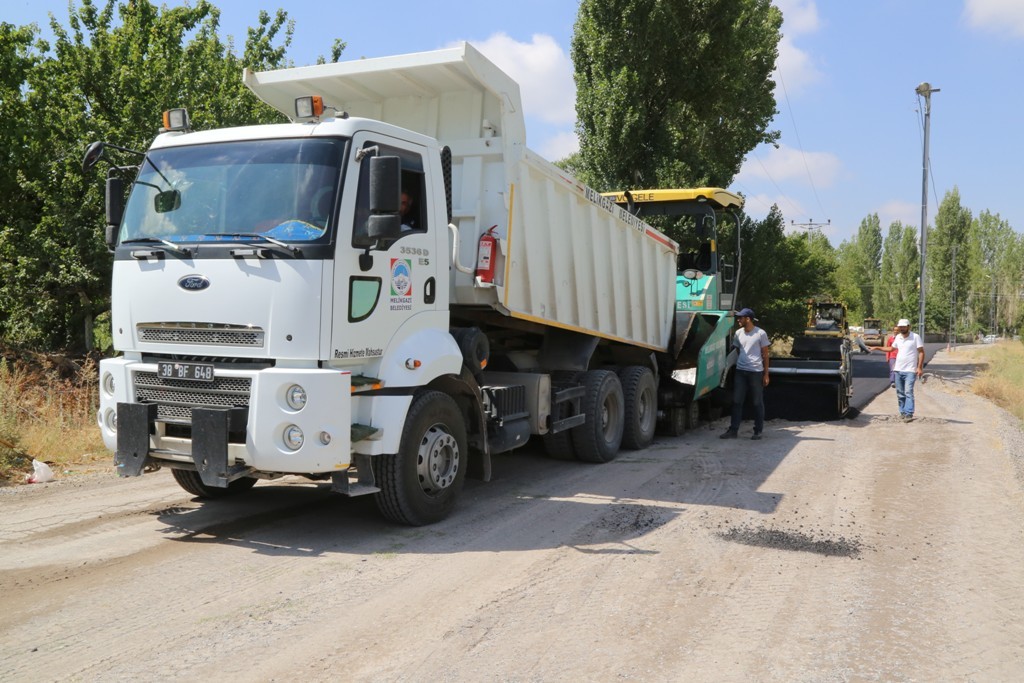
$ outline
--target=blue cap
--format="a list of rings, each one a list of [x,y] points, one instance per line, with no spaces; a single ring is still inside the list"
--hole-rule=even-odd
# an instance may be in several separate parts
[[[749,308],[744,308],[736,312],[736,317],[748,317],[752,319],[756,319],[755,314],[753,310]]]

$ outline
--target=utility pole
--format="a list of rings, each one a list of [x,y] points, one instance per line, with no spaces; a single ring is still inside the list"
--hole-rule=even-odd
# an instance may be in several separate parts
[[[920,298],[919,307],[919,333],[923,341],[925,332],[926,268],[927,199],[928,183],[929,151],[931,94],[940,90],[932,88],[928,82],[922,82],[915,90],[919,97],[923,96],[925,101],[924,117],[923,171],[920,252],[921,263],[920,267],[919,294]]]
[[[807,223],[798,223],[792,220],[791,221],[791,227],[804,229],[811,231],[819,230],[823,227],[829,227],[831,222],[829,218],[825,223],[819,222],[814,222],[812,217]]]
[[[953,247],[951,277],[951,300],[950,329],[950,339],[947,345],[953,350],[955,350],[956,341],[955,324],[956,292],[956,260],[957,244],[954,242]]]

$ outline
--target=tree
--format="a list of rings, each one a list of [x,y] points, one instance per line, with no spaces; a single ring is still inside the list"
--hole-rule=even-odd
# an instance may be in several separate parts
[[[737,307],[749,306],[755,310],[767,332],[774,338],[793,336],[805,329],[807,318],[806,301],[815,295],[828,292],[835,286],[835,253],[825,236],[817,233],[784,234],[785,222],[777,206],[773,206],[768,215],[761,222],[746,218],[742,222],[741,242],[743,257]],[[735,236],[727,233],[721,239],[723,244],[735,243]]]
[[[782,14],[766,0],[582,0],[571,46],[577,89],[577,130],[580,140],[580,152],[565,163],[589,185],[605,190],[651,187],[729,186],[746,154],[760,143],[776,141],[778,133],[767,129],[776,112],[771,75],[776,63]]]
[[[1017,329],[1021,316],[1021,284],[1024,280],[1024,262],[1022,258],[1022,239],[1001,216],[985,210],[971,224],[968,237],[969,242],[966,257],[958,257],[958,265],[962,261],[967,267],[957,267],[958,276],[963,282],[963,287],[958,286],[959,299],[962,303],[963,318],[956,328],[975,333],[984,331],[995,333],[1000,329]]]
[[[926,329],[949,332],[951,308],[954,299],[952,287],[952,265],[954,250],[958,253],[958,261],[967,250],[968,235],[972,222],[970,210],[961,206],[959,191],[955,188],[947,192],[939,206],[934,225],[928,232],[926,248]],[[957,299],[962,299],[967,290],[967,282],[957,281]]]
[[[875,312],[873,301],[874,291],[878,283],[882,253],[882,237],[879,216],[872,214],[862,220],[857,233],[849,242],[841,243],[839,251],[839,271],[837,277],[852,317],[872,317]]]
[[[915,227],[905,226],[898,220],[889,225],[888,232],[883,244],[880,274],[873,296],[874,314],[883,321],[883,327],[890,328],[901,318],[912,317],[911,313],[918,305],[917,281],[919,273],[919,255]]]
[[[195,129],[282,120],[279,114],[257,100],[241,83],[242,67],[265,69],[284,66],[292,29],[285,13],[259,13],[257,26],[249,29],[243,56],[236,56],[232,44],[218,37],[219,10],[206,0],[199,0],[194,7],[159,8],[145,0],[134,0],[115,6],[114,0],[99,3],[83,0],[78,7],[70,5],[67,27],[51,16],[54,46],[40,42],[31,47],[33,29],[0,26],[2,113],[14,112],[9,126],[5,119],[4,148],[16,155],[0,171],[0,254],[3,258],[0,306],[0,332],[7,340],[47,348],[87,346],[92,317],[108,309],[110,257],[103,245],[102,184],[95,176],[83,177],[80,166],[86,144],[100,138],[133,149],[145,149],[156,133],[164,108],[187,106]],[[119,158],[118,163],[137,163],[137,158]]]

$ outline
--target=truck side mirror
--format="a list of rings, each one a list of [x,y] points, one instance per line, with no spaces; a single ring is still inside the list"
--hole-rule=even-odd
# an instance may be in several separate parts
[[[107,242],[108,246],[113,246],[111,242],[112,236],[116,241],[116,232],[121,223],[124,207],[124,182],[122,178],[109,174],[106,180],[105,195],[105,208],[106,222],[108,227],[114,227],[113,231],[107,231]]]
[[[96,141],[89,145],[84,155],[82,163],[82,168],[83,174],[91,170],[99,161],[104,156],[105,148],[105,143],[101,141]]]
[[[370,250],[378,247],[383,242],[395,239],[401,234],[401,218],[400,214],[401,190],[400,180],[401,172],[400,159],[396,156],[375,156],[369,158],[369,203],[370,215],[367,221],[365,233],[358,233],[353,236],[353,246]]]
[[[400,176],[401,172],[400,159],[396,156],[376,156],[369,159],[370,186],[370,214],[393,214],[397,216],[400,209],[401,193]]]

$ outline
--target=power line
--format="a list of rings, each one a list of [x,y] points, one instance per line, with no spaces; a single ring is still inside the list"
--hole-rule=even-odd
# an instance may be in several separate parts
[[[787,201],[794,210],[794,213],[798,215],[802,212],[793,202],[781,189],[757,155],[751,152],[751,156],[758,162],[765,174],[778,192],[780,197]]]
[[[798,148],[800,152],[804,167],[811,185],[814,196],[819,207],[823,213],[827,213],[824,208],[818,195],[814,181],[807,162],[806,155],[803,149],[794,115],[780,67],[776,64],[776,70],[782,88],[793,127],[794,135],[796,139]]]

